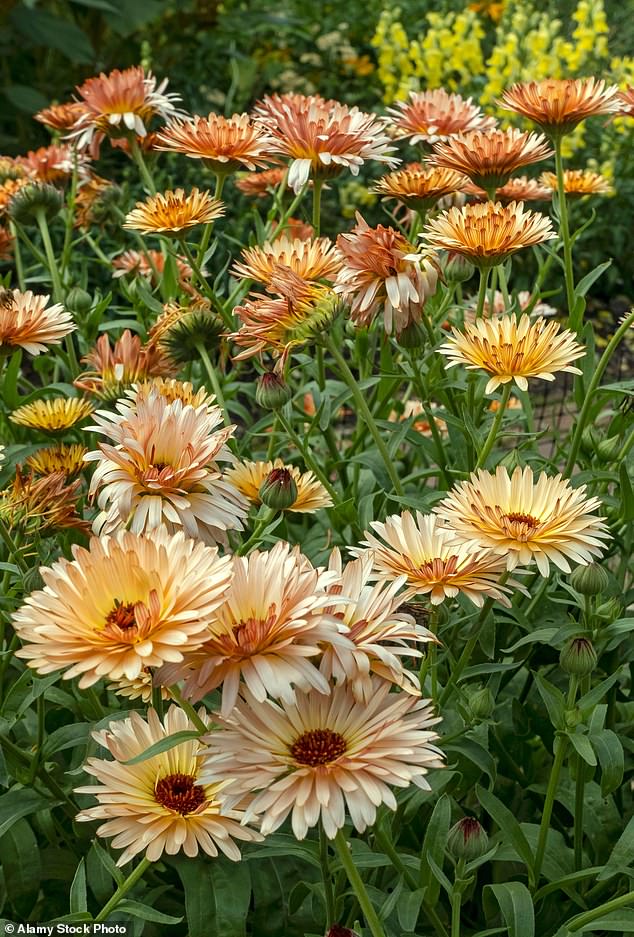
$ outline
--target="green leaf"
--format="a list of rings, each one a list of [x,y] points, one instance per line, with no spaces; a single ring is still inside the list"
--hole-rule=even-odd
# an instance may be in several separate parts
[[[604,868],[597,877],[597,881],[603,881],[608,879],[619,872],[629,867],[634,861],[634,816],[629,821],[623,832],[616,843]]]
[[[85,861],[83,857],[78,866],[70,888],[70,913],[84,912],[88,910],[87,905],[87,895],[86,872]]]
[[[169,861],[174,865],[181,880],[185,893],[185,907],[188,931],[189,937],[209,937],[213,930],[209,905],[213,887],[211,864],[204,862],[193,863],[184,856],[179,856]]]
[[[609,260],[602,263],[597,266],[587,274],[575,285],[575,297],[585,297],[590,288],[596,281],[611,265],[612,261]]]
[[[532,868],[533,862],[533,855],[528,842],[517,820],[511,811],[491,792],[477,785],[476,794],[481,805],[495,822],[514,847],[517,853],[528,868]]]
[[[624,768],[624,754],[621,742],[617,735],[610,729],[603,729],[601,732],[590,736],[590,741],[596,754],[601,770],[601,794],[605,797],[619,788],[623,780]]]
[[[40,854],[36,837],[28,821],[20,818],[0,839],[0,852],[4,882],[13,907],[17,913],[27,916],[30,914],[40,888],[41,868]]]
[[[246,923],[251,900],[251,867],[245,862],[234,863],[224,858],[215,859],[212,865],[213,895],[216,911],[216,932],[227,937],[246,937]]]
[[[24,6],[16,6],[9,17],[16,30],[32,44],[56,49],[73,62],[90,64],[94,59],[94,51],[87,36],[74,22],[55,15],[38,7],[37,9],[28,9]]]
[[[577,705],[580,711],[593,709],[603,698],[620,677],[618,671],[607,678],[579,699]]]
[[[426,899],[432,906],[437,903],[440,892],[440,886],[433,872],[433,863],[440,867],[443,863],[448,833],[451,820],[451,803],[447,794],[443,794],[437,801],[429,821],[423,842],[421,854],[421,886],[426,889]]]
[[[551,644],[552,639],[558,632],[559,628],[542,628],[534,631],[524,636],[508,648],[502,648],[501,652],[505,654],[512,654],[521,647],[535,643]]]
[[[413,932],[416,928],[417,923],[421,907],[425,894],[425,889],[417,889],[416,891],[410,892],[401,897],[397,907],[397,913],[399,924],[404,930]]]
[[[494,785],[497,773],[495,761],[487,749],[478,742],[473,739],[463,736],[462,738],[446,746],[446,750],[456,752],[467,758],[489,777],[492,786]]]
[[[168,924],[172,925],[180,923],[184,917],[176,917],[162,913],[143,903],[133,900],[125,899],[117,905],[117,911],[129,914],[140,919],[162,924]]]
[[[182,730],[165,737],[150,746],[142,752],[127,761],[122,761],[121,764],[134,765],[170,750],[178,745],[190,740],[199,738],[200,733],[194,730]]]
[[[634,519],[634,493],[625,461],[620,464],[619,474],[621,501],[621,511],[620,515],[623,520],[630,521]]]
[[[0,836],[4,835],[18,820],[32,813],[51,807],[51,802],[33,790],[22,788],[15,788],[0,797]]]
[[[585,763],[592,767],[597,766],[597,759],[593,748],[587,735],[577,732],[569,732],[567,735],[576,751]]]
[[[612,933],[617,933],[621,935],[630,933],[634,933],[634,910],[624,909],[610,912],[595,919],[581,927],[574,928],[575,917],[573,918],[558,932],[557,937],[568,937],[572,934],[581,934],[596,933],[599,931],[606,931]]]
[[[557,729],[562,729],[565,724],[565,713],[566,705],[564,695],[540,673],[535,673],[535,682],[541,697],[547,709],[551,724]]]
[[[3,91],[6,98],[19,110],[29,114],[33,114],[49,105],[49,99],[36,89],[29,86],[18,84],[4,86]]]
[[[485,908],[491,907],[491,901],[487,900],[489,895],[493,895],[508,927],[508,937],[535,937],[535,923],[533,903],[530,893],[524,884],[517,882],[510,883],[486,885],[483,891],[483,900]]]
[[[2,383],[2,395],[8,409],[13,410],[22,402],[19,397],[18,390],[18,376],[20,369],[22,357],[22,352],[19,347],[12,355],[7,365]]]

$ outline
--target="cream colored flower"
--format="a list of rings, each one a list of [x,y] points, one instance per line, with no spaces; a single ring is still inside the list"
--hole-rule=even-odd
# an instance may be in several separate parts
[[[227,471],[225,476],[229,482],[233,484],[244,497],[254,504],[258,505],[262,503],[259,494],[260,487],[269,474],[275,469],[288,469],[297,487],[297,497],[292,506],[286,509],[293,512],[312,513],[322,508],[331,507],[333,502],[330,496],[322,484],[315,476],[312,471],[302,472],[295,466],[288,466],[279,458],[274,461],[250,461],[246,460],[238,463]]]
[[[29,290],[23,292],[17,290],[3,290],[0,299],[0,354],[7,354],[19,347],[35,356],[47,350],[49,345],[59,345],[65,337],[76,329],[71,314],[58,303],[48,306],[50,295],[37,295]]]
[[[195,116],[191,119],[170,121],[165,129],[157,133],[156,149],[183,154],[193,159],[201,159],[213,172],[224,175],[245,167],[251,170],[270,164],[274,141],[262,124],[252,119],[245,113],[226,117],[211,112],[207,117]]]
[[[342,264],[333,244],[328,238],[318,238],[310,241],[289,237],[283,234],[271,242],[244,249],[242,253],[242,261],[234,264],[233,271],[235,276],[252,279],[266,285],[270,283],[279,265],[291,268],[302,280],[334,279]]]
[[[415,144],[420,142],[434,143],[440,140],[445,140],[458,133],[464,133],[476,130],[491,131],[496,125],[495,119],[484,114],[479,106],[473,103],[471,98],[464,99],[458,94],[451,94],[439,88],[422,92],[410,91],[408,101],[397,101],[394,107],[388,108],[388,112],[392,117],[398,136],[411,138],[410,143]]]

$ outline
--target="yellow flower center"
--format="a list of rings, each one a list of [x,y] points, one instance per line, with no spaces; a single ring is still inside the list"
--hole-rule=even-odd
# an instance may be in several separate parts
[[[315,767],[333,762],[345,753],[347,748],[346,740],[340,734],[328,729],[317,729],[307,731],[297,738],[290,748],[290,754],[298,764]]]
[[[196,812],[205,802],[205,794],[203,788],[195,785],[196,777],[192,775],[186,775],[179,772],[160,779],[156,784],[154,793],[156,801],[163,806],[183,816]]]

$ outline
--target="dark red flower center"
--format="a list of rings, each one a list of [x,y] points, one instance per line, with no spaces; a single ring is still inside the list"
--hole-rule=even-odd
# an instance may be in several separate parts
[[[305,732],[297,738],[290,748],[290,753],[297,763],[314,767],[330,763],[334,761],[346,752],[347,746],[346,740],[339,734],[328,729],[317,729]]]
[[[174,811],[183,816],[193,813],[205,803],[205,794],[203,788],[195,785],[195,776],[176,773],[160,779],[155,785],[155,795],[156,801],[166,808]]]

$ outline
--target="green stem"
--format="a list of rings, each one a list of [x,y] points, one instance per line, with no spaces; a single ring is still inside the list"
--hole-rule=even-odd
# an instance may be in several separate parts
[[[130,136],[130,152],[139,170],[141,177],[146,189],[151,195],[155,195],[157,191],[154,181],[145,161],[142,151],[135,136]]]
[[[324,894],[326,909],[326,931],[329,931],[332,926],[335,922],[335,904],[332,878],[329,865],[328,848],[328,841],[321,821],[319,827],[320,861],[324,890]]]
[[[181,238],[179,243],[201,287],[215,308],[220,314],[224,322],[228,329],[233,330],[233,323],[231,315],[225,309],[224,305],[216,296],[214,292],[208,283],[206,278],[203,274],[197,261],[184,238]]]
[[[113,895],[94,919],[94,923],[101,923],[107,920],[108,916],[114,911],[119,903],[141,878],[151,864],[149,860],[144,857],[117,889]]]
[[[276,416],[290,438],[295,444],[301,453],[306,464],[312,471],[327,491],[334,503],[337,504],[340,499],[336,491],[315,459],[313,458],[312,453],[308,447],[303,445],[301,439],[292,426],[289,420],[285,418],[280,410]]]
[[[566,298],[568,313],[568,324],[570,329],[578,333],[582,325],[582,315],[576,316],[574,311],[575,301],[574,278],[572,262],[572,245],[570,237],[566,196],[565,190],[562,151],[562,139],[559,135],[554,141],[560,227],[560,235],[563,246],[565,283],[566,289]]]
[[[62,302],[63,298],[63,290],[59,272],[51,239],[45,212],[43,208],[39,208],[36,213],[36,218],[42,239],[48,268],[52,283],[53,289],[53,297],[55,302]]]
[[[502,397],[499,408],[495,414],[490,430],[475,467],[476,470],[482,467],[485,463],[493,447],[501,425],[508,403],[511,390],[512,384],[510,381],[503,386]]]
[[[207,374],[217,402],[222,412],[224,425],[229,426],[232,424],[228,414],[224,397],[218,378],[216,371],[202,342],[196,342],[196,348],[201,358]]]
[[[595,908],[581,914],[572,919],[565,926],[570,933],[575,933],[585,928],[586,925],[610,912],[634,903],[634,890],[615,898]]]
[[[25,275],[19,240],[17,229],[14,222],[10,219],[9,224],[9,229],[13,239],[13,248],[16,272],[19,290],[23,292],[25,289]]]
[[[511,303],[508,286],[504,264],[500,264],[498,268],[498,273],[501,293],[502,293],[504,304],[506,311],[510,307]]]
[[[205,226],[197,254],[197,266],[202,267],[205,255],[209,246],[209,243],[213,229],[213,222]],[[214,194],[214,198],[219,200],[221,197],[226,175],[222,174],[216,174],[216,184]]]
[[[210,728],[198,714],[193,705],[188,701],[183,698],[178,685],[169,686],[169,692],[173,699],[186,714],[190,720],[196,727],[199,731],[201,735],[209,734]]]
[[[535,887],[539,884],[542,866],[546,848],[547,837],[550,827],[550,822],[561,771],[565,758],[568,746],[568,737],[558,735],[555,739],[555,755],[552,766],[543,809],[533,870],[533,880]]]
[[[451,900],[451,937],[460,937],[461,925],[461,915],[462,895],[463,889],[459,880],[463,877],[464,871],[465,859],[459,859],[456,868],[454,879],[454,885]]]
[[[70,188],[66,205],[65,229],[61,265],[63,279],[70,263],[74,214],[75,203],[78,185],[78,156],[77,149],[73,148],[72,152],[73,160],[73,168]]]
[[[619,464],[627,455],[634,444],[634,427],[625,440],[622,447],[618,454],[616,460]]]
[[[323,185],[323,180],[315,179],[313,181],[313,197],[312,220],[312,225],[314,229],[314,237],[318,237],[320,233],[321,201],[321,197]]]
[[[291,217],[303,198],[308,186],[308,183],[302,187],[286,210],[279,219],[278,226],[276,230],[280,232],[284,230],[288,218]],[[265,240],[270,239],[273,219],[265,226]]]
[[[585,775],[584,762],[577,753],[576,758],[575,804],[574,811],[574,829],[573,833],[574,845],[574,857],[575,871],[580,871],[583,863],[583,837],[584,807],[585,781]]]
[[[40,764],[38,766],[37,775],[39,779],[48,789],[53,796],[60,801],[62,807],[69,818],[74,821],[77,813],[77,807],[56,781],[48,774],[44,765]],[[24,764],[28,766],[31,762],[31,756],[17,745],[4,736],[0,736],[0,747],[4,748],[8,751]]]
[[[489,268],[480,268],[479,273],[480,278],[475,317],[476,321],[483,315],[487,286],[489,275]]]
[[[339,830],[334,841],[339,857],[349,882],[359,903],[367,925],[373,937],[385,937],[385,932],[378,916],[371,902],[362,879],[355,865],[342,830]]]
[[[236,550],[236,555],[245,555],[253,547],[258,543],[264,530],[273,519],[276,512],[271,509],[267,509],[265,513],[256,523],[253,531],[249,539]]]

